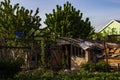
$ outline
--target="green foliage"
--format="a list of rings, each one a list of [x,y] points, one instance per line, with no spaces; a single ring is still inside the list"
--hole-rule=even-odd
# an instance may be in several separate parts
[[[64,75],[66,74],[52,75],[43,75],[37,76],[39,75],[35,76],[37,75],[30,75],[26,74],[17,76],[13,79],[10,80],[120,80],[120,73],[91,73],[83,72],[85,73],[79,72],[81,73],[74,74],[72,73],[68,74]]]
[[[82,19],[82,15],[84,15],[79,11],[81,10],[76,10],[76,8],[74,8],[68,1],[63,7],[58,5],[57,4],[56,9],[57,10],[53,9],[53,12],[49,14],[46,14],[46,18],[45,23],[47,25],[46,32],[53,36],[53,38],[62,37],[70,37],[77,38],[79,37],[84,38],[89,37],[93,34],[94,30],[94,29],[91,25],[89,19],[90,18],[86,18],[85,20]]]
[[[8,59],[0,59],[0,78],[7,78],[14,77],[21,69],[22,63],[22,59],[21,58],[15,59],[12,58]]]
[[[90,62],[88,62],[84,64],[83,63],[81,67],[87,71],[92,72],[98,71],[99,72],[106,72],[110,71],[110,65],[105,62],[101,61],[100,61],[96,63]]]
[[[48,76],[46,75],[53,76],[53,71],[51,70],[46,69],[42,67],[37,68],[39,69],[34,70],[33,75],[38,75],[39,76],[41,75]]]
[[[103,30],[102,32],[96,33],[91,37],[95,40],[107,40],[113,42],[120,42],[120,36],[112,36],[110,35],[117,35],[117,34],[119,35],[119,33],[118,33],[117,32],[116,28],[111,28],[113,29],[109,28],[107,29],[109,30]]]
[[[97,63],[96,66],[96,71],[102,72],[106,72],[110,71],[110,65],[108,63],[101,61]]]
[[[92,35],[92,39],[95,40],[105,40],[106,38],[102,35],[104,34],[98,33],[94,33],[96,34]]]
[[[10,0],[5,0],[1,2],[0,5],[0,37],[7,37],[12,38],[10,37],[15,37],[15,32],[22,32],[23,35],[21,36],[24,38],[28,37],[31,30],[32,29],[39,30],[40,25],[41,25],[40,23],[41,19],[37,14],[39,13],[39,9],[38,8],[34,14],[33,15],[33,11],[31,10],[26,9],[22,6],[21,8],[19,5],[19,4],[12,5],[10,4]]]
[[[87,62],[87,63],[81,65],[81,68],[83,68],[88,71],[90,72],[94,72],[95,70],[95,63],[91,62]]]
[[[45,45],[46,47],[44,40],[45,39],[42,39],[41,44],[41,63],[42,65],[41,66],[45,67]]]
[[[120,80],[120,73],[118,72],[109,73],[107,72],[108,73],[98,72],[81,72],[81,71],[75,74],[76,73],[72,73],[66,74],[63,73],[56,75],[50,73],[53,73],[47,70],[47,71],[42,70],[42,72],[43,72],[45,73],[40,73],[41,71],[41,68],[39,73],[41,74],[36,74],[38,75],[34,74],[25,74],[27,73],[23,74],[20,74],[14,77],[15,78],[7,79],[1,79],[4,80]]]

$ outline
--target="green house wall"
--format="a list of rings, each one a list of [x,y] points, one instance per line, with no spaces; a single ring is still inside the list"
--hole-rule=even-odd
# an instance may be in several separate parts
[[[109,35],[116,34],[120,34],[120,22],[118,22],[114,20],[115,21],[111,21],[107,26],[106,25],[104,29],[99,32],[100,33],[102,33],[104,35]]]

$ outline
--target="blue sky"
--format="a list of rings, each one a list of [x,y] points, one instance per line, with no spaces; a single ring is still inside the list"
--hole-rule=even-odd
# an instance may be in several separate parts
[[[120,20],[120,0],[11,0],[11,3],[14,4],[19,3],[21,7],[22,6],[23,6],[28,9],[36,10],[37,7],[38,9],[39,7],[40,11],[39,15],[42,19],[43,22],[45,19],[45,13],[51,13],[53,9],[55,9],[57,4],[60,5],[62,5],[68,1],[77,9],[79,9],[83,14],[83,18],[89,17],[92,25],[95,27],[96,31],[98,31],[104,28],[104,26],[112,20],[115,19]],[[46,26],[43,24],[42,22],[42,26]],[[0,1],[4,1],[2,0],[0,0]]]

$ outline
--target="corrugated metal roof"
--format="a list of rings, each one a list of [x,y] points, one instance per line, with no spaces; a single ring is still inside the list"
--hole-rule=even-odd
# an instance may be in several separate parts
[[[63,37],[58,38],[66,41],[64,42],[65,41],[61,41],[61,45],[66,44],[66,42],[70,44],[79,46],[80,47],[85,50],[93,46],[99,46],[101,49],[99,42],[98,44],[95,40],[94,42],[92,41],[93,42],[86,40],[88,41],[80,39],[76,39],[64,37]]]

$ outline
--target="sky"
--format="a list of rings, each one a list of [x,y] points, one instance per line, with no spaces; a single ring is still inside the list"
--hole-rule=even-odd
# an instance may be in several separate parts
[[[56,5],[59,5],[64,6],[62,5],[68,1],[78,10],[79,10],[83,13],[83,17],[84,19],[88,17],[90,20],[92,26],[95,27],[96,32],[97,32],[103,29],[105,26],[106,25],[112,20],[120,20],[120,0],[11,0],[11,4],[13,5],[17,3],[19,3],[20,6],[24,6],[26,9],[35,10],[38,8],[39,8],[39,15],[42,19],[42,21],[41,21],[43,28],[45,25],[43,23],[46,17],[45,18],[45,13],[52,13],[52,10],[55,9],[56,9]],[[0,1],[4,1],[2,0],[0,0]]]

